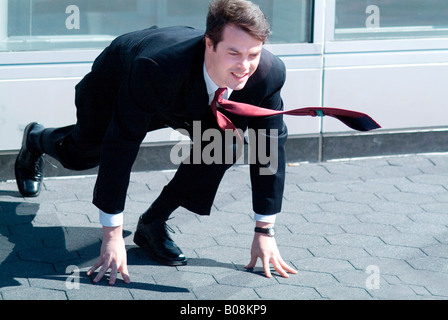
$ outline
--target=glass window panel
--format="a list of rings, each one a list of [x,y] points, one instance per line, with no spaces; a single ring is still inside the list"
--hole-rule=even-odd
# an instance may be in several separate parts
[[[0,0],[0,51],[46,50],[65,49],[102,48],[108,45],[112,39],[121,34],[155,25],[161,27],[175,25],[186,25],[198,28],[204,29],[206,17],[210,0],[95,0]],[[310,42],[312,31],[312,0],[253,0],[260,6],[267,16],[272,28],[272,36],[269,43],[291,43]]]
[[[313,20],[313,11],[314,1],[308,0],[253,0],[254,3],[258,4],[266,15],[271,28],[271,34],[269,42],[274,44],[283,43],[308,43],[312,42]]]
[[[334,40],[366,39],[407,38],[434,37],[448,37],[448,0],[336,0],[335,31]]]

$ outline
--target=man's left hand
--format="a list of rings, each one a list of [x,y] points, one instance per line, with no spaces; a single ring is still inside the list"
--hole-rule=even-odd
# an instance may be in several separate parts
[[[246,269],[251,269],[255,267],[258,258],[260,258],[262,262],[264,271],[266,277],[271,278],[270,266],[271,262],[276,271],[283,277],[287,278],[289,277],[288,273],[295,274],[297,273],[297,271],[285,263],[281,256],[276,243],[275,238],[270,236],[259,233],[255,233],[252,245],[251,252],[251,259],[248,265],[245,266]]]

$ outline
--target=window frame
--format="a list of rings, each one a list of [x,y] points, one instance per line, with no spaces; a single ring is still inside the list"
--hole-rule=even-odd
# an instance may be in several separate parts
[[[0,51],[0,57],[1,61],[0,66],[5,65],[35,64],[62,63],[81,63],[92,62],[105,48],[80,48],[78,49],[38,50],[20,51]],[[266,49],[279,56],[319,55],[323,54],[324,42],[324,33],[325,1],[310,0],[312,8],[310,26],[311,38],[311,42],[305,43],[269,44],[265,44]],[[86,40],[91,36],[87,35]],[[112,40],[116,37],[109,38]],[[8,0],[0,0],[0,2]],[[76,36],[80,38],[83,36]]]
[[[426,37],[404,38],[398,39],[394,38],[372,39],[356,39],[350,40],[335,39],[334,35],[335,35],[336,0],[326,0],[326,16],[325,37],[326,41],[325,48],[325,53],[363,52],[394,51],[426,50],[447,49],[448,47],[448,37]]]

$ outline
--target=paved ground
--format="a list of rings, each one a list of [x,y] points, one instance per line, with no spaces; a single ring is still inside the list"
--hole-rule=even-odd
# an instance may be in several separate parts
[[[188,266],[167,267],[150,260],[145,253],[133,244],[132,237],[139,215],[145,210],[175,172],[169,171],[144,172],[132,174],[125,217],[126,240],[132,284],[126,285],[120,280],[115,287],[108,287],[106,280],[94,286],[84,272],[95,262],[99,252],[101,235],[97,211],[90,202],[95,177],[45,179],[45,189],[37,199],[24,199],[18,194],[14,181],[0,183],[0,300],[35,299],[136,299],[180,300],[349,299],[448,299],[448,153],[377,158],[312,164],[288,165],[284,209],[277,221],[277,239],[283,258],[300,271],[286,280],[278,276],[268,279],[262,275],[260,262],[253,272],[245,271],[243,267],[248,262],[253,227],[248,166],[231,168],[222,184],[211,217],[199,217],[185,210],[177,210],[169,224],[175,231],[173,237],[189,258]],[[238,181],[236,188],[229,183]]]

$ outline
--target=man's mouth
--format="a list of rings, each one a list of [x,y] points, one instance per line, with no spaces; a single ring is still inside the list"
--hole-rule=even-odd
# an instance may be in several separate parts
[[[233,74],[236,78],[241,79],[247,76],[249,74],[247,73],[238,73],[232,72],[232,76]]]

